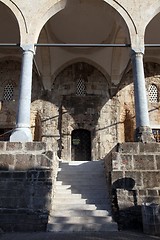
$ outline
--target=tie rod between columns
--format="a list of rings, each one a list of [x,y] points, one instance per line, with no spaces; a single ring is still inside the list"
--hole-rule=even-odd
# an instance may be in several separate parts
[[[66,43],[37,43],[33,45],[36,47],[131,47],[131,44],[115,44],[117,43],[113,44],[85,44],[69,43],[70,44]],[[21,45],[16,43],[0,43],[0,48],[5,47],[21,47]],[[160,44],[144,44],[144,47],[160,47]]]

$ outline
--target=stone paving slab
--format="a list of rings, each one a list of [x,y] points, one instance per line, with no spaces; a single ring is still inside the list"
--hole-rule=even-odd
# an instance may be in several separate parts
[[[88,232],[68,233],[55,233],[51,232],[45,233],[47,232],[31,233],[9,233],[1,234],[0,236],[0,240],[134,240],[132,239],[141,240],[160,240],[160,237],[146,235],[142,233],[137,232],[121,231],[119,232]]]

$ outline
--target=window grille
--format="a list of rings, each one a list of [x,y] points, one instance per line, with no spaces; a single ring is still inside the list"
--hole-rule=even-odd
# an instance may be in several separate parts
[[[4,88],[4,93],[3,100],[6,101],[12,101],[13,99],[13,97],[14,87],[12,83],[8,83]]]
[[[158,101],[158,89],[156,85],[152,84],[151,84],[149,88],[149,102],[153,103],[157,103]]]
[[[156,142],[160,142],[160,129],[152,129],[152,132],[156,141]]]
[[[86,90],[85,81],[81,78],[79,79],[78,79],[76,87],[76,95],[79,96],[85,96],[86,94]]]

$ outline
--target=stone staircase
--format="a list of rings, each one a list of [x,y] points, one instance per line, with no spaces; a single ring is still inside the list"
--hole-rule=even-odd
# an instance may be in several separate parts
[[[50,214],[48,225],[48,231],[64,231],[68,232],[77,231],[117,231],[117,224],[112,221],[110,201],[107,192],[107,188],[105,175],[104,170],[104,161],[79,162],[60,162],[60,166],[57,177],[55,195],[52,201],[52,210]]]

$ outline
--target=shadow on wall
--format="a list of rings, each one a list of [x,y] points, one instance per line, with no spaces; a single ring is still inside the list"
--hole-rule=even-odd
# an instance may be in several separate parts
[[[135,184],[135,180],[132,178],[128,177],[124,177],[117,180],[112,184],[112,208],[114,220],[118,223],[118,226],[119,230],[126,229],[137,229],[142,230],[142,223],[141,210],[141,206],[138,206],[137,201],[137,192],[138,191],[134,190]]]

